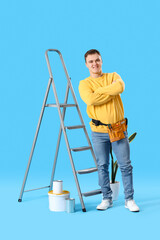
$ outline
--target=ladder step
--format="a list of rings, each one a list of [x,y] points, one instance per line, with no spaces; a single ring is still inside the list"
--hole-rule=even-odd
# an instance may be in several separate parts
[[[60,104],[60,107],[74,107],[78,105],[75,104]],[[59,105],[55,104],[46,104],[45,107],[57,107]]]
[[[98,190],[94,190],[89,192],[82,193],[82,195],[86,197],[95,195],[100,194],[102,193],[101,189],[96,189]]]
[[[76,148],[72,148],[71,151],[77,152],[78,151],[82,151],[92,149],[92,147],[90,146],[86,146],[88,147],[82,147]]]
[[[97,168],[95,167],[91,168],[80,170],[75,171],[79,174],[85,174],[95,172],[97,171]]]
[[[75,126],[65,126],[65,128],[71,130],[71,129],[75,129],[84,128],[86,126],[82,125],[77,125]]]

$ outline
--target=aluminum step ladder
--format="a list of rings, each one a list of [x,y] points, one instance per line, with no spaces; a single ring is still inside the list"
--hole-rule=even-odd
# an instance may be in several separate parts
[[[62,55],[60,51],[56,49],[50,49],[46,50],[45,55],[50,76],[42,107],[37,127],[30,154],[28,163],[23,182],[18,202],[21,202],[22,200],[23,193],[25,192],[42,189],[45,188],[49,188],[49,192],[52,188],[55,170],[58,154],[62,131],[63,131],[64,136],[70,161],[78,192],[83,212],[86,212],[86,210],[83,199],[83,196],[87,197],[102,193],[101,192],[101,188],[93,191],[87,192],[82,193],[80,187],[78,179],[77,174],[86,174],[94,172],[98,171],[97,170],[97,165],[95,156],[89,137],[82,117],[76,97],[71,83],[71,80],[68,74]],[[58,111],[59,116],[61,125],[60,126],[58,138],[55,155],[52,173],[51,176],[50,185],[48,186],[43,187],[34,189],[26,190],[24,191],[25,186],[30,166],[38,135],[44,111],[46,107],[56,107]],[[59,103],[59,102],[53,77],[51,69],[51,66],[49,61],[48,52],[54,52],[58,53],[65,73],[67,80],[67,86],[66,90],[64,103]],[[85,150],[90,150],[96,167],[88,168],[89,169],[76,170],[74,164],[72,156],[72,152],[87,151]],[[66,131],[66,129],[70,130],[79,129],[83,129],[89,146],[85,146],[76,148],[70,148],[70,147]],[[76,107],[81,123],[81,125],[71,126],[64,126],[64,122],[66,109],[68,107]],[[53,90],[56,102],[55,104],[46,104],[48,96],[48,95],[51,85],[52,85]],[[70,89],[74,102],[74,104],[68,104],[67,101],[68,99],[69,91]],[[61,108],[63,108],[62,112],[61,113]]]

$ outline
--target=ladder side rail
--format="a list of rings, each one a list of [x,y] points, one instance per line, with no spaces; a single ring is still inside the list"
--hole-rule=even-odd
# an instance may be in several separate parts
[[[70,78],[66,67],[61,53],[59,50],[55,49],[49,49],[47,50],[46,50],[45,54],[47,62],[49,73],[51,77],[53,77],[50,64],[49,61],[48,55],[48,51],[54,51],[58,53],[60,57],[63,67],[68,83],[73,97],[74,101],[76,105],[77,109],[82,125],[84,125],[85,126],[84,129],[85,134],[89,145],[92,146],[91,142],[89,138],[88,134],[86,130],[86,127],[82,116],[80,110],[77,99],[76,98]],[[93,147],[91,153],[92,151],[93,158],[95,162],[95,163],[97,167],[96,159],[95,155],[93,151]]]
[[[59,115],[61,124],[62,130],[63,131],[66,144],[68,153],[69,155],[70,160],[73,172],[76,183],[77,188],[78,192],[82,207],[83,211],[85,211],[85,208],[83,200],[82,195],[79,184],[78,179],[76,173],[75,167],[73,161],[71,151],[69,145],[68,139],[66,133],[65,126],[64,128],[64,123],[62,118],[61,109],[60,111],[60,106],[56,90],[53,78],[52,79],[52,86],[56,102]]]
[[[45,56],[47,63],[49,74],[52,79],[53,77],[52,72],[49,60],[48,53],[49,51],[53,51],[57,52],[61,57],[61,52],[59,50],[55,49],[49,49],[45,51]]]
[[[46,49],[45,55],[49,72],[50,76],[52,79],[52,85],[55,98],[59,115],[61,124],[62,130],[63,131],[66,144],[68,153],[69,155],[70,160],[73,172],[76,183],[77,188],[80,200],[82,206],[82,210],[85,211],[86,211],[83,200],[82,195],[79,184],[74,165],[69,144],[66,133],[64,126],[64,125],[61,113],[60,106],[54,82],[51,68],[48,55],[48,51],[56,51],[58,53],[62,60],[63,60],[62,56],[59,50],[53,49],[48,49],[47,51]],[[68,81],[68,84],[70,88],[70,81]],[[64,64],[63,66],[65,66]]]
[[[36,131],[33,142],[30,154],[27,167],[24,178],[20,194],[18,201],[21,202],[22,200],[22,198],[26,182],[32,159],[32,158],[34,151],[38,135],[42,120],[43,116],[46,103],[48,96],[49,91],[51,84],[51,80],[52,82],[51,78],[49,78],[49,82],[48,83],[47,88],[44,99],[40,115],[39,120],[38,122]]]
[[[56,149],[54,160],[54,162],[51,176],[50,185],[50,186],[49,190],[53,189],[52,188],[54,176],[56,165],[58,155],[60,143],[62,131],[62,128],[60,124],[60,127],[58,137]],[[67,104],[68,97],[69,93],[69,85],[67,84],[66,92],[65,97],[64,103]],[[62,117],[63,121],[64,121],[66,109],[64,106],[62,113]]]
[[[88,135],[84,121],[82,115],[80,111],[79,105],[76,97],[75,94],[70,78],[63,59],[62,55],[58,50],[61,60],[66,76],[67,79],[69,83],[70,88],[74,101],[76,105],[77,109],[82,125],[84,125],[84,130],[89,146],[92,146],[91,142]],[[93,150],[93,146],[91,149],[92,156],[94,160],[96,166],[97,168],[97,164],[95,155]]]

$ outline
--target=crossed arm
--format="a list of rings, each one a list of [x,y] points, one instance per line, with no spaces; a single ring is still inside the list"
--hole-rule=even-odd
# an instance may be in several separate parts
[[[80,95],[83,101],[88,105],[100,105],[108,102],[114,98],[117,95],[123,92],[124,90],[124,83],[120,77],[119,79],[113,80],[112,84],[109,85],[104,87],[100,87],[94,91],[92,90],[88,84],[89,83],[85,83],[85,81],[81,81],[79,85],[79,89]]]

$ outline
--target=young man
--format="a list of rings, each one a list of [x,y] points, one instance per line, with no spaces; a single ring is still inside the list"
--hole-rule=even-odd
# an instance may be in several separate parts
[[[99,51],[95,49],[91,49],[85,53],[85,63],[90,72],[90,76],[84,80],[80,81],[79,88],[80,95],[82,99],[87,105],[87,114],[93,120],[89,123],[92,131],[92,141],[97,163],[98,170],[99,184],[101,187],[103,198],[102,202],[97,206],[97,210],[105,210],[113,205],[112,200],[112,192],[110,187],[109,170],[108,172],[109,162],[109,154],[111,145],[117,159],[118,165],[121,171],[124,189],[125,199],[125,207],[134,212],[138,212],[139,208],[133,199],[134,190],[133,187],[132,171],[132,167],[130,159],[130,153],[128,137],[127,132],[127,124],[124,118],[124,113],[123,104],[120,95],[124,90],[124,83],[121,78],[116,72],[112,73],[102,73],[102,59]]]

